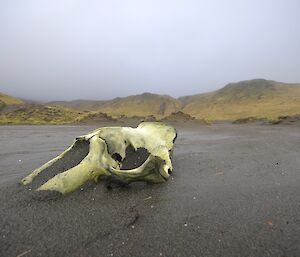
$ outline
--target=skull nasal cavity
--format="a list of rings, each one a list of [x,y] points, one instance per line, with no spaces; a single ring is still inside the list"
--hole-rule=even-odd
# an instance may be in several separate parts
[[[121,162],[122,160],[122,158],[120,154],[118,153],[114,153],[112,156],[112,158],[116,161]]]
[[[128,170],[136,168],[142,165],[147,159],[150,154],[145,148],[138,148],[135,152],[135,150],[130,144],[126,149],[126,155],[122,163],[121,169],[124,170]]]

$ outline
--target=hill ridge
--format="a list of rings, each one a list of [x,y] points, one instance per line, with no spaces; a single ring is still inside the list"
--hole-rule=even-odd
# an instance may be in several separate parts
[[[204,118],[208,120],[233,120],[252,116],[254,117],[261,118],[276,119],[280,114],[285,115],[290,115],[299,114],[300,110],[300,84],[293,83],[292,84],[262,79],[255,79],[226,84],[224,87],[212,92],[188,96],[180,98],[183,103],[183,111],[197,118]]]
[[[281,116],[286,116],[300,114],[300,84],[279,82],[263,79],[254,79],[230,83],[219,89],[214,91],[175,98],[168,95],[162,95],[148,92],[124,97],[119,97],[109,100],[86,100],[56,101],[45,103],[44,106],[53,106],[81,112],[98,112],[105,113],[115,118],[126,116],[129,117],[144,117],[153,116],[156,118],[161,119],[179,111],[180,111],[198,119],[204,119],[209,121],[222,120],[233,120],[250,117],[261,118],[275,119]]]

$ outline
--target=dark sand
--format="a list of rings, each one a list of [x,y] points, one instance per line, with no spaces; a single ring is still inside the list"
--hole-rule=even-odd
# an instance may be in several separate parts
[[[37,167],[60,153],[78,136],[86,133],[96,127],[78,126],[0,126],[0,257],[21,256],[150,256],[231,256],[276,256],[285,257],[300,256],[300,127],[291,126],[226,125],[179,128],[173,157],[174,173],[167,183],[156,185],[137,183],[127,187],[116,185],[110,186],[106,183],[90,184],[66,197],[61,197],[39,194],[17,184],[19,180]]]

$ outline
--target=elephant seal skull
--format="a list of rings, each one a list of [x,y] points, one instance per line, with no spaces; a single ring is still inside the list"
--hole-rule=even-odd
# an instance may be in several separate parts
[[[127,183],[135,181],[142,181],[156,183],[160,183],[165,181],[169,178],[169,174],[172,170],[171,156],[174,143],[177,136],[176,130],[172,127],[163,123],[153,122],[143,122],[137,128],[125,127],[105,127],[97,129],[86,135],[76,138],[73,144],[58,156],[35,170],[21,181],[20,184],[27,185],[34,181],[35,177],[44,175],[48,180],[36,189],[38,190],[50,190],[59,192],[65,194],[73,191],[80,187],[90,180],[98,181],[99,178],[107,176],[116,178]]]

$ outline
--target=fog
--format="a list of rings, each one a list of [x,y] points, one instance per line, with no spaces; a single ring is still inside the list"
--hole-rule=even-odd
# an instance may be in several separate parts
[[[90,99],[105,99],[149,92],[179,96],[211,91],[221,87],[230,82],[255,78],[263,78],[287,82],[300,82],[300,0],[226,0],[212,0],[208,1],[192,0],[109,0],[105,1],[73,0],[0,0],[0,91],[27,99],[47,101],[53,100]]]

